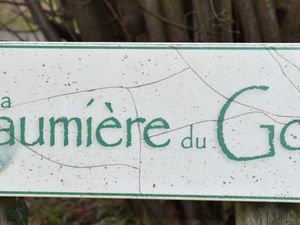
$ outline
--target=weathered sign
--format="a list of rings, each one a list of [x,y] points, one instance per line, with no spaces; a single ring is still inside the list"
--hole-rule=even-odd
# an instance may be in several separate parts
[[[300,201],[300,92],[300,45],[224,44],[127,44],[99,43],[95,44],[1,43],[0,48],[0,169],[0,194],[4,196],[54,196],[189,199],[276,201]]]

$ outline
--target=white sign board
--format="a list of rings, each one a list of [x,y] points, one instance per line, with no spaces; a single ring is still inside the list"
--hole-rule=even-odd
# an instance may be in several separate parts
[[[95,44],[1,43],[0,48],[0,169],[0,195],[5,196],[44,196],[191,199],[300,202],[300,51],[300,45],[224,44],[118,44],[99,43]]]

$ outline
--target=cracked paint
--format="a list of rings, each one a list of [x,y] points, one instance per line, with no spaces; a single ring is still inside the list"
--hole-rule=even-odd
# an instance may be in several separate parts
[[[127,44],[102,46],[97,44],[63,44],[57,47],[53,44],[17,44],[0,45],[1,58],[0,78],[3,80],[0,92],[0,96],[8,96],[13,100],[10,108],[0,108],[1,116],[10,116],[14,119],[29,115],[29,138],[34,138],[36,127],[33,123],[39,117],[64,116],[72,117],[79,116],[85,119],[90,115],[95,119],[115,117],[122,122],[122,129],[125,125],[126,118],[162,118],[169,122],[170,128],[153,131],[146,139],[144,135],[145,124],[138,123],[132,129],[133,144],[128,148],[124,145],[109,149],[96,145],[94,136],[92,147],[58,146],[50,147],[48,138],[43,146],[23,146],[17,132],[15,139],[17,144],[16,151],[1,164],[0,179],[0,195],[53,196],[134,197],[145,198],[250,200],[283,201],[300,201],[300,183],[293,180],[300,175],[298,163],[300,159],[296,151],[290,151],[284,148],[280,136],[281,129],[291,121],[300,118],[297,113],[300,109],[297,103],[300,99],[293,91],[300,91],[297,77],[299,58],[291,55],[298,46],[252,44],[246,45],[201,44],[193,45],[177,44],[139,45]],[[246,162],[235,162],[225,155],[218,142],[217,131],[218,115],[222,107],[237,91],[254,85],[266,85],[271,88],[264,93],[250,92],[232,101],[231,107],[224,119],[224,133],[227,144],[234,154],[245,155],[261,154],[261,150],[267,149],[268,137],[259,126],[265,124],[274,126],[275,157]],[[300,135],[296,126],[290,126],[286,133],[286,141],[293,146],[297,146]],[[170,139],[170,145],[164,148],[153,149],[145,144],[145,140],[150,138],[158,143]],[[191,141],[207,140],[201,149],[191,142],[191,148],[184,148],[182,141],[191,134]],[[126,137],[125,131],[117,133],[111,133],[104,136],[110,140],[120,134]],[[103,104],[110,102],[111,112],[104,111]],[[45,127],[45,133],[49,134],[49,127]],[[8,179],[17,175],[17,179]]]

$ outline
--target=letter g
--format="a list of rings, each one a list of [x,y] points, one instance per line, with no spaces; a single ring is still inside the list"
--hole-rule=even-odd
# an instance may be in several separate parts
[[[272,125],[262,125],[259,127],[263,128],[267,128],[269,132],[269,144],[270,148],[268,153],[260,155],[245,157],[239,157],[233,154],[228,148],[225,142],[224,136],[223,133],[223,124],[226,112],[230,105],[238,96],[247,91],[253,90],[256,89],[265,91],[269,89],[269,87],[265,86],[251,86],[241,90],[236,93],[231,97],[228,100],[222,108],[219,115],[217,123],[217,136],[220,147],[223,152],[229,159],[237,161],[246,161],[264,158],[269,157],[271,157],[275,155],[274,144],[274,126]]]

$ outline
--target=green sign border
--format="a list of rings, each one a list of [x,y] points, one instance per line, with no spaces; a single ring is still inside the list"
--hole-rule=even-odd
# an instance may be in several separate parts
[[[88,49],[92,50],[103,49],[117,49],[140,50],[268,50],[266,51],[275,50],[300,50],[300,45],[287,44],[286,46],[279,44],[270,45],[256,44],[248,45],[250,44],[232,44],[236,46],[229,46],[229,44],[206,44],[202,45],[173,43],[167,44],[160,43],[156,44],[152,44],[114,43],[91,43],[87,44],[83,43],[76,43],[79,45],[74,45],[74,43],[59,44],[57,43],[38,43],[34,44],[29,42],[27,43],[18,44],[14,42],[7,42],[4,44],[0,44],[0,50],[3,49]],[[61,196],[68,197],[85,197],[126,198],[130,198],[171,199],[181,199],[214,200],[221,200],[236,201],[240,200],[247,201],[265,201],[288,202],[300,202],[300,197],[290,197],[278,196],[274,197],[268,196],[249,196],[227,195],[204,195],[172,194],[149,194],[127,193],[99,193],[77,192],[51,192],[29,191],[0,191],[0,195],[7,196],[11,196],[15,195],[22,196],[30,196],[57,197]]]
[[[88,44],[84,44],[84,42],[77,42],[78,45],[75,45],[69,42],[65,42],[65,44],[58,44],[58,42],[49,43],[37,42],[36,44],[23,42],[22,44],[18,44],[15,42],[7,42],[2,45],[0,41],[0,48],[5,48],[30,49],[34,48],[35,49],[91,49],[121,49],[144,50],[206,50],[300,50],[300,45],[296,44],[287,44],[284,46],[283,44],[265,45],[260,43],[251,45],[247,44],[232,44],[234,45],[225,44],[221,45],[216,43],[212,44],[203,44],[202,46],[189,43],[182,44],[178,43],[172,43],[168,44],[160,43],[154,43],[150,44],[144,43],[139,43],[135,44],[131,43],[97,43],[89,42]]]

